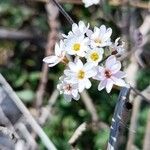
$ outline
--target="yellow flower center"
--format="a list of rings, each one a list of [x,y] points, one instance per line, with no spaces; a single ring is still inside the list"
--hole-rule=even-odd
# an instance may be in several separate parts
[[[73,50],[75,51],[79,51],[81,46],[79,43],[75,43],[73,46]]]
[[[102,43],[101,39],[99,38],[95,38],[94,42],[98,44]]]
[[[78,79],[83,79],[85,76],[85,72],[82,70],[81,69],[78,73]]]
[[[97,52],[93,52],[90,56],[91,60],[96,61],[99,59],[99,54]]]

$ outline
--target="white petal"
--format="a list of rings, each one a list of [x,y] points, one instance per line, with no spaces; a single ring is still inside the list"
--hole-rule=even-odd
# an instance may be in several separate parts
[[[79,82],[78,86],[80,94],[84,89],[85,87],[85,83],[81,82]]]
[[[122,78],[126,77],[126,73],[122,71],[119,71],[116,73],[112,75],[115,76],[117,78]]]
[[[65,69],[64,72],[65,75],[67,76],[72,74],[71,70],[67,69]]]
[[[120,38],[119,36],[115,41],[115,45],[117,46],[118,44],[118,40],[119,42]]]
[[[65,38],[69,37],[67,35],[63,34],[61,35]]]
[[[88,29],[86,33],[87,36],[90,37],[91,37],[92,33],[93,34],[92,30]]]
[[[103,48],[99,48],[98,50],[99,54],[103,54],[104,53],[104,49]]]
[[[109,68],[113,74],[117,73],[121,68],[121,63],[119,61],[115,61],[117,62],[110,67]]]
[[[100,82],[98,86],[98,90],[100,91],[106,87],[107,81],[108,80],[104,80]]]
[[[72,26],[72,30],[74,34],[75,34],[78,28],[77,24],[75,23],[73,23]]]
[[[86,63],[84,66],[84,70],[87,71],[93,68],[94,67],[93,64],[89,63]]]
[[[85,82],[86,86],[85,84],[86,89],[89,89],[91,87],[91,83],[89,79],[88,78]]]
[[[112,29],[110,28],[108,28],[106,33],[104,34],[103,38],[105,41],[109,39],[112,33]]]
[[[116,57],[113,55],[111,55],[111,56],[107,58],[105,65],[106,65],[106,68],[109,68],[116,63]]]
[[[58,59],[58,57],[54,55],[46,57],[42,60],[46,63],[55,63]]]
[[[107,79],[106,89],[107,93],[111,93],[110,92],[113,86],[113,83],[111,79]]]
[[[103,80],[103,78],[97,74],[96,76],[92,77],[93,79],[97,80],[101,81],[99,80]]]
[[[105,34],[106,30],[106,26],[105,25],[101,25],[100,28],[100,36],[106,35]]]
[[[77,97],[78,93],[78,90],[76,88],[75,90],[71,90],[73,91],[71,92],[73,96],[73,97]]]
[[[113,80],[115,85],[123,87],[127,86],[126,85],[125,81],[123,79],[119,79],[114,77],[112,77]]]
[[[85,33],[84,30],[86,30],[86,27],[83,21],[79,21],[79,27],[80,31]]]
[[[80,95],[79,94],[75,97],[73,97],[75,100],[79,100],[80,99]]]
[[[97,72],[97,70],[93,68],[93,69],[87,71],[86,73],[86,77],[89,78],[96,76]]]
[[[80,59],[76,59],[75,61],[77,66],[79,67],[77,68],[83,68],[83,64],[81,60]]]
[[[79,51],[81,52],[77,52],[76,54],[81,57],[84,57],[86,53],[84,52],[86,51]]]
[[[68,65],[70,69],[74,72],[76,72],[77,68],[78,67],[74,64],[76,63],[71,62],[70,61]]]
[[[47,66],[52,67],[53,67],[59,63],[60,62],[55,62],[57,63],[52,63]]]
[[[98,71],[101,72],[99,73],[104,72],[104,67],[100,66],[98,66]]]

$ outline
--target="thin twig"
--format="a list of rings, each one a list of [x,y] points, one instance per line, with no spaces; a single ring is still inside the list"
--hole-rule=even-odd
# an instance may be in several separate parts
[[[47,44],[45,50],[45,56],[46,56],[50,55],[53,51],[54,46],[57,39],[58,29],[58,25],[59,27],[57,19],[58,15],[59,11],[58,13],[58,8],[54,5],[51,3],[50,3],[45,6],[47,6],[46,8],[48,16],[48,21],[51,31],[49,32]],[[45,91],[45,89],[48,79],[48,66],[47,64],[43,62],[42,71],[40,82],[38,88],[36,96],[36,108],[40,108],[42,105],[44,95]]]
[[[51,118],[51,114],[52,108],[56,102],[59,95],[59,93],[57,89],[55,89],[51,95],[48,101],[48,103],[46,107],[44,107],[40,117],[39,120],[40,125],[44,125],[48,118]]]
[[[140,96],[149,103],[150,103],[150,99],[149,99],[143,95],[140,91],[131,86],[130,87],[136,94]]]
[[[12,89],[10,86],[1,74],[0,75],[0,82],[5,90],[9,93],[9,95],[16,105],[20,110],[23,114],[27,120],[29,124],[30,124],[33,129],[38,135],[41,139],[43,143],[47,148],[49,150],[56,150],[56,147],[54,145],[42,129],[37,123],[30,113],[26,107],[16,94]]]
[[[93,123],[94,122],[98,122],[99,119],[98,114],[97,115],[96,109],[92,101],[92,100],[88,94],[87,91],[83,91],[81,94],[81,97],[87,109],[91,115]]]
[[[72,144],[72,147],[75,147],[76,145],[76,143],[79,138],[83,133],[86,129],[87,127],[87,122],[86,124],[85,122],[81,124],[75,131],[71,137],[68,142],[71,146]]]
[[[150,109],[148,115],[146,130],[145,131],[144,143],[143,146],[143,150],[149,150],[150,148]]]
[[[43,41],[43,42],[47,40],[43,37],[43,36],[35,34],[36,33],[32,33],[28,31],[20,30],[8,29],[4,28],[0,28],[0,39],[3,40],[8,40],[23,41],[37,41],[35,42],[39,41],[39,42]]]
[[[57,7],[58,7],[60,11],[68,21],[70,24],[71,25],[75,22],[73,20],[69,15],[58,2],[57,0],[49,0],[49,2],[52,1],[54,2]]]
[[[139,95],[137,95],[134,100],[133,103],[133,109],[131,117],[130,125],[129,129],[130,129],[129,131],[127,145],[127,149],[130,150],[134,143],[135,135],[133,132],[134,131],[136,132],[137,127],[137,123],[139,111],[142,99],[144,99]],[[141,92],[144,97],[149,97],[150,95],[150,87],[149,85],[146,89]]]

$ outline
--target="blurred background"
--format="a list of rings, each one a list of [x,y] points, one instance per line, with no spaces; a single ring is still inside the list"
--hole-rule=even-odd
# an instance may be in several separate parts
[[[48,3],[44,0],[0,0],[0,72],[4,77],[41,126],[50,139],[59,150],[68,150],[72,148],[68,142],[71,137],[80,124],[87,122],[89,126],[76,143],[76,147],[82,150],[106,150],[109,134],[109,129],[117,100],[119,94],[119,90],[114,88],[110,95],[104,90],[100,92],[97,90],[98,82],[93,82],[92,88],[83,94],[79,101],[66,102],[56,89],[58,79],[63,72],[64,66],[60,64],[53,68],[48,69],[47,65],[43,63],[42,59],[46,56],[52,54],[55,42],[62,38],[60,34],[66,33],[72,28],[66,19],[59,11],[52,1]],[[82,19],[85,23],[90,23],[92,27],[103,24],[113,29],[112,39],[114,40],[120,36],[126,43],[126,51],[124,55],[119,58],[122,62],[123,68],[127,73],[126,81],[145,95],[148,99],[150,95],[150,45],[150,4],[148,0],[101,0],[100,4],[85,8],[83,3],[79,0],[60,0],[59,2],[76,23]],[[125,129],[125,134],[121,137],[122,141],[121,149],[133,150],[142,149],[146,149],[146,140],[150,139],[150,112],[149,101],[146,101],[131,91],[130,99],[133,103],[133,110],[131,116],[132,123],[128,123]],[[45,146],[32,130],[30,130],[34,141],[37,145],[37,149],[44,150]]]

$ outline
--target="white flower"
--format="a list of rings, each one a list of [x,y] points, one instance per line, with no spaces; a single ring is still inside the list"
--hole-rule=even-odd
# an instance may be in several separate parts
[[[46,63],[48,63],[48,66],[51,67],[55,66],[57,64],[62,61],[63,61],[64,57],[65,59],[65,55],[64,44],[62,40],[61,39],[60,44],[59,46],[56,42],[55,47],[55,55],[52,55],[44,58],[43,61]]]
[[[60,92],[60,94],[64,94],[64,98],[68,101],[71,101],[72,99],[72,98],[76,100],[79,100],[80,96],[78,92],[78,84],[74,83],[76,84],[72,83],[67,83],[69,82],[65,81],[65,77],[61,77],[60,80],[60,82],[57,86],[57,88]]]
[[[77,55],[81,57],[84,57],[85,55],[85,53],[88,49],[88,43],[89,39],[88,38],[84,38],[84,36],[79,36],[81,37],[75,37],[70,39],[70,40],[68,39],[66,43],[66,49],[65,47],[67,54],[72,55]]]
[[[120,62],[116,60],[116,57],[112,55],[113,56],[111,56],[106,60],[105,67],[98,66],[98,70],[97,75],[93,78],[101,81],[99,85],[98,84],[98,89],[99,91],[105,88],[106,87],[107,94],[108,92],[109,94],[111,90],[113,86],[113,84],[114,84],[118,86],[126,86],[125,81],[121,78],[123,78],[127,75],[124,72],[120,71],[121,67],[121,63]]]
[[[89,29],[87,35],[88,35],[91,41],[91,46],[94,47],[103,47],[111,45],[111,39],[110,37],[112,33],[112,29],[110,28],[106,29],[106,26],[105,25],[101,25],[100,28],[96,27],[94,27],[94,32],[93,32],[90,30]]]
[[[68,77],[65,79],[70,81],[68,82],[74,83],[78,83],[78,86],[79,92],[82,92],[85,88],[88,89],[91,87],[91,83],[89,79],[90,78],[96,75],[96,70],[94,66],[90,63],[87,63],[83,65],[82,61],[80,59],[76,59],[75,62],[76,63],[70,62],[69,65],[69,71],[68,69],[64,71],[65,75]]]
[[[72,25],[72,31],[69,32],[68,35],[63,34],[63,37],[67,39],[73,38],[75,36],[79,37],[77,36],[83,36],[87,31],[89,27],[89,25],[88,23],[87,27],[83,21],[79,21],[79,23],[78,24],[74,23]]]
[[[97,4],[101,1],[99,0],[82,0],[82,1],[85,5],[85,7],[88,7],[94,4]]]
[[[98,63],[102,60],[104,51],[102,48],[93,48],[95,49],[90,49],[88,50],[86,55],[87,61],[88,62],[93,63],[95,66],[99,64]]]
[[[124,45],[125,47],[125,43],[123,42],[122,41],[120,45],[119,43],[120,37],[116,39],[114,45],[113,43],[110,47],[110,49],[112,53],[123,54],[125,50]]]

